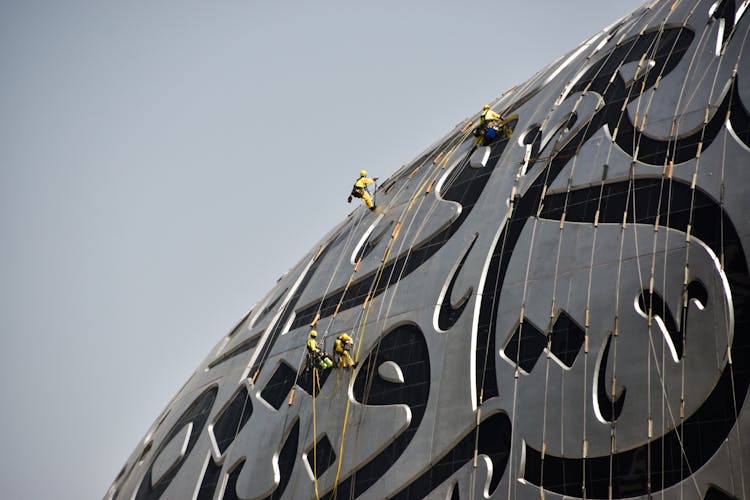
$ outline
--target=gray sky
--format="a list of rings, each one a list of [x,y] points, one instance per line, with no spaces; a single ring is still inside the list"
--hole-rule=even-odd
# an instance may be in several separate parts
[[[0,0],[0,387],[4,396],[0,421],[0,497],[10,499],[99,499],[154,419],[211,348],[314,243],[354,208],[344,201],[360,168],[384,179],[468,115],[643,2],[589,0],[518,2],[477,0],[469,3],[438,1],[132,1],[128,2]]]

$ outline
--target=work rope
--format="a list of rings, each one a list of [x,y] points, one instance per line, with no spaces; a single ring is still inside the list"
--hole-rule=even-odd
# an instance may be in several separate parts
[[[424,194],[424,190],[437,172],[446,165],[433,160],[436,167],[424,177],[426,177],[415,192],[410,201],[402,213],[398,223],[386,248],[374,281],[363,306],[365,310],[364,320],[360,329],[362,334],[358,337],[357,350],[355,356],[355,362],[359,362],[361,348],[364,342],[364,337],[370,312],[374,301],[371,297],[374,292],[378,290],[383,273],[389,262],[389,258],[394,245],[399,236],[401,224],[414,205],[418,197]],[[343,462],[343,453],[351,404],[351,398],[347,398],[347,401],[342,428],[341,441],[339,451],[339,457],[336,476],[331,494],[335,498]],[[465,132],[461,138],[455,145],[451,151],[461,144],[471,132]],[[387,293],[388,283],[389,279],[386,283],[386,288],[383,293]],[[354,372],[352,372],[352,379],[354,376]],[[377,348],[379,350],[379,342]]]
[[[318,478],[317,469],[317,440],[316,407],[316,393],[317,395],[316,387],[318,380],[318,370],[316,366],[313,366],[312,371],[312,385],[313,429],[313,471],[315,494],[316,500],[319,500]]]
[[[377,290],[382,276],[382,272],[388,262],[388,257],[393,244],[393,243],[398,236],[399,223],[394,231],[392,238],[386,250],[386,254],[382,260],[378,272],[379,274],[376,280],[371,284],[369,293],[368,294],[363,305],[363,310],[366,310],[365,318],[369,312],[372,303],[371,298],[375,290]],[[345,297],[346,293],[354,280],[354,274],[358,269],[361,262],[361,257],[360,257],[354,268],[342,294],[339,300],[339,302],[326,329],[326,333],[329,331],[342,304]],[[339,455],[339,463],[337,469],[337,475],[336,482],[334,485],[333,494],[335,497],[335,490],[340,476],[341,466],[341,461],[348,417],[348,413],[351,400],[347,398],[347,407],[344,424],[342,432],[341,449]],[[403,183],[395,195],[391,199],[385,209],[395,200],[398,199],[398,195],[405,187],[407,183]],[[355,362],[358,360],[364,334],[365,327],[363,323],[362,330],[363,333],[355,356]],[[433,155],[427,154],[422,164],[413,169],[412,173],[409,178],[425,164]],[[412,198],[410,206],[413,206],[414,199],[421,193],[424,187],[424,183],[423,183]],[[323,301],[321,299],[315,319],[313,321],[313,325],[317,322]],[[450,140],[450,135],[448,139],[440,142],[438,148],[433,149],[434,152]],[[317,452],[317,439],[314,440],[313,451],[315,456]],[[339,268],[342,259],[340,258],[334,271],[334,275]],[[313,419],[316,420],[316,409],[314,406],[313,411]],[[356,227],[351,230],[351,236],[356,232]],[[317,491],[317,474],[316,477],[316,498],[318,494]],[[332,277],[326,290],[328,290],[333,279]],[[355,328],[359,322],[359,318],[355,323]],[[341,255],[343,256],[346,252],[345,250]],[[317,435],[316,429],[313,434]],[[353,334],[356,330],[352,330]],[[354,374],[352,370],[352,378]],[[362,316],[360,312],[360,319]],[[297,377],[299,374],[299,369],[298,371]],[[370,235],[368,235],[369,240]]]
[[[682,340],[683,358],[686,354],[687,343],[685,322],[689,305],[689,298],[687,294],[687,287],[689,283],[689,269],[688,265],[691,240],[691,232],[695,195],[695,189],[700,161],[700,155],[703,145],[705,131],[711,112],[710,100],[713,95],[719,71],[716,71],[709,95],[709,101],[705,110],[705,117],[698,146],[691,186],[691,196],[688,225],[686,230],[684,274],[682,297],[682,311],[680,325],[682,333]],[[656,372],[662,387],[662,433],[666,432],[667,412],[673,428],[678,427],[673,410],[666,397],[666,387],[663,373],[666,368],[666,355],[662,349],[662,366],[659,370],[659,362],[655,360]],[[680,421],[678,437],[683,455],[685,455],[683,444],[684,435],[685,403],[685,365],[683,361],[681,368]],[[669,193],[667,217],[671,215],[672,160],[668,159],[669,163],[665,163],[662,173],[662,182],[666,181],[669,186]],[[653,340],[651,336],[651,329],[653,322],[653,306],[650,302],[648,313],[650,347],[653,348]],[[675,137],[672,156],[676,147],[677,125],[677,111],[673,120],[673,133]],[[666,270],[669,231],[665,234],[664,269]],[[694,477],[689,462],[685,460],[696,491],[701,494]],[[653,261],[655,255],[652,259],[652,270],[649,280],[651,293],[653,288],[654,276],[654,268]],[[724,162],[722,158],[722,166],[721,201],[723,214],[723,190],[724,186],[723,175]],[[729,326],[729,313],[726,309],[727,304],[722,301],[725,315],[725,324]],[[731,362],[731,355],[728,350],[727,356],[730,372],[733,381],[733,368]],[[720,239],[720,251],[723,255],[724,243],[722,233]],[[677,110],[682,99],[687,78],[679,97]],[[730,338],[731,332],[727,331],[727,345],[729,350],[731,345]],[[649,416],[649,439],[651,438],[652,430],[651,418]],[[708,28],[705,27],[698,45],[700,46]],[[726,131],[724,137],[724,148],[721,155],[726,154]],[[662,285],[666,290],[666,272],[663,277]],[[721,59],[725,56],[722,50],[717,66],[721,65]],[[656,235],[654,235],[654,254],[656,249]],[[695,58],[695,54],[688,69],[688,74]],[[658,230],[658,219],[655,226],[655,234]],[[723,217],[720,217],[720,228],[723,223]],[[721,268],[723,272],[723,259],[721,259]],[[744,493],[744,477],[743,477],[742,488]],[[702,80],[708,71],[707,69],[701,78]],[[682,478],[682,460],[680,468]],[[734,77],[731,85],[735,84]],[[730,87],[730,101],[732,96]],[[725,120],[730,119],[727,114]],[[735,421],[737,410],[735,407]],[[659,328],[664,328],[662,323]],[[657,213],[661,213],[660,207]],[[663,461],[660,466],[664,467]],[[680,488],[682,492],[682,481]],[[745,466],[741,464],[741,469]]]
[[[662,420],[664,428],[662,433],[666,433],[666,416],[665,411],[669,412],[673,427],[677,427],[674,417],[674,413],[666,397],[666,389],[663,374],[666,358],[664,350],[662,350],[662,368],[660,371],[658,360],[655,364],[656,372],[662,387]],[[652,332],[651,328],[653,323],[653,305],[651,299],[648,308],[649,334],[648,357],[647,362],[649,362],[649,406],[648,429],[649,441],[653,438],[653,432],[652,415],[650,389],[651,385],[650,380],[650,364],[651,350],[654,350]],[[667,156],[662,172],[662,182],[661,191],[663,194],[664,183],[667,183],[670,195],[668,200],[667,217],[671,215],[671,196],[672,174],[673,163]],[[699,145],[698,154],[696,160],[696,170],[693,177],[690,214],[690,221],[688,225],[687,232],[689,236],[692,219],[695,182],[697,175],[697,170],[700,160],[700,150],[702,147],[702,137]],[[652,248],[652,261],[649,279],[649,291],[653,293],[653,287],[655,276],[656,233],[654,234],[654,242]],[[680,409],[681,418],[680,423],[684,420],[684,362],[681,366],[682,376],[681,398]],[[688,306],[685,291],[688,281],[688,256],[686,252],[685,269],[685,281],[683,284],[683,309]],[[617,316],[615,318],[615,361],[613,374],[616,374],[616,346],[618,329]],[[667,232],[665,240],[664,263],[664,267],[666,270],[666,263],[669,231]],[[681,424],[679,437],[682,454],[685,454],[682,441],[683,437],[683,429]],[[619,292],[620,270],[618,266],[617,307],[619,311]],[[676,127],[674,127],[672,133],[675,139],[672,148],[676,148]],[[655,233],[659,231],[658,217],[654,225]],[[638,264],[639,274],[641,269],[639,260],[640,252],[636,252]],[[686,345],[684,336],[685,328],[682,323],[683,337],[683,350]],[[612,395],[614,401],[615,387],[615,379],[613,375],[613,384]],[[666,274],[664,274],[662,286],[666,289]],[[631,186],[634,179],[634,173],[631,169]],[[700,492],[694,478],[693,483],[697,491]],[[620,265],[622,257],[622,239],[621,241]],[[660,205],[657,210],[657,214],[662,212]],[[651,458],[649,455],[649,475],[651,468],[650,464]],[[688,236],[687,245],[689,247],[690,240]],[[703,133],[705,133],[705,127],[706,123],[704,123]],[[644,113],[643,118],[645,123],[646,116]],[[649,491],[651,489],[649,476]],[[701,37],[701,40],[705,34],[705,29],[704,33]],[[708,107],[706,117],[708,117]],[[611,476],[610,478],[610,488],[611,486]],[[682,92],[679,97],[682,98]],[[667,222],[667,228],[670,223]],[[669,138],[671,143],[672,137]],[[637,144],[635,149],[637,152]],[[693,471],[690,471],[691,476]],[[637,121],[635,124],[637,128]],[[664,465],[662,462],[662,469]]]
[[[519,315],[521,323],[519,325],[519,329],[522,328],[523,316],[523,310],[524,306],[522,302],[522,310],[520,315]],[[586,310],[587,319],[586,323],[588,323],[588,305],[590,298],[590,277],[589,280],[589,299],[587,299],[587,312]],[[555,281],[557,277],[557,272],[559,260],[559,244],[558,246],[558,254],[556,264],[556,270]],[[516,399],[517,390],[514,392],[514,398],[513,411],[515,416]],[[553,297],[551,319],[554,315],[554,294]],[[528,282],[528,272],[530,259],[527,263],[527,273],[526,282]],[[517,365],[516,372],[516,382],[515,384],[517,389],[518,367]],[[532,242],[531,246],[533,247],[533,236],[535,233],[535,231],[532,231]],[[588,346],[588,331],[586,337],[586,347]],[[546,375],[546,380],[545,385],[548,386],[548,375]],[[571,183],[569,178],[568,189],[569,193]],[[563,216],[563,221],[561,221],[561,230],[564,223],[564,214]],[[497,291],[493,296],[493,303],[497,295]],[[584,432],[584,448],[586,444],[585,441],[585,429]],[[543,442],[543,450],[546,448],[546,444]],[[545,413],[546,411],[546,395],[545,397]],[[520,352],[520,344],[518,348],[517,352]],[[510,484],[508,494],[510,498]],[[547,391],[547,387],[545,387],[545,395]],[[505,242],[503,242],[503,252],[504,250],[504,246]],[[521,336],[519,334],[519,345]],[[482,396],[480,392],[480,403]],[[571,170],[571,178],[572,176],[573,169]],[[524,298],[527,292],[524,291]],[[566,206],[567,204],[567,195],[566,197]],[[600,196],[600,204],[601,202],[601,194]],[[494,303],[493,305],[493,312],[494,310]],[[548,353],[548,360],[549,358],[549,351]],[[545,422],[546,420],[546,413],[545,415]],[[545,182],[545,186],[548,184]],[[511,205],[511,211],[512,209],[512,203]],[[592,247],[592,253],[594,248]],[[555,284],[555,290],[556,288],[556,282]],[[497,289],[497,283],[495,287]],[[486,356],[485,358],[485,364],[486,362]],[[546,424],[545,426],[545,432],[546,430]],[[578,103],[576,103],[577,108]],[[564,210],[563,214],[566,211]],[[625,36],[623,33],[623,37]],[[585,354],[587,350],[586,348]],[[483,372],[485,371],[487,370],[483,370]],[[475,452],[476,455],[476,449]],[[549,119],[549,114],[548,117]],[[536,225],[536,220],[535,223]],[[592,258],[593,260],[593,255]],[[512,461],[512,456],[511,459]]]
[[[657,278],[656,271],[656,258],[658,251],[659,216],[662,212],[662,203],[664,193],[668,193],[666,200],[666,218],[671,217],[673,174],[673,160],[678,138],[678,127],[674,126],[669,136],[669,146],[662,170],[662,176],[660,182],[656,221],[655,221],[648,275],[649,291],[649,299],[646,304],[648,320],[648,334],[646,350],[648,396],[647,401],[647,419],[648,439],[650,443],[654,435],[653,423],[654,409],[651,392],[652,378],[661,384],[661,411],[662,433],[666,432],[668,416],[671,420],[673,428],[680,428],[679,438],[682,455],[686,457],[683,441],[684,436],[685,374],[685,363],[681,363],[681,391],[679,417],[678,421],[667,397],[664,374],[667,361],[665,349],[661,351],[661,360],[657,359],[657,352],[654,341],[653,322],[655,313],[653,309],[654,284]],[[633,147],[634,157],[628,181],[628,200],[625,205],[620,231],[619,254],[616,277],[615,296],[615,314],[613,319],[612,348],[610,355],[612,359],[611,401],[613,414],[616,394],[617,354],[619,331],[620,307],[624,304],[621,300],[622,270],[627,217],[632,203],[632,231],[635,248],[636,266],[640,283],[644,283],[644,266],[641,262],[641,252],[639,246],[635,205],[636,201],[635,181],[637,177],[635,170],[638,149],[647,118],[654,96],[653,91],[648,99],[642,91],[635,98],[637,102],[633,126],[635,130]],[[440,169],[439,164],[425,179],[412,197],[399,218],[399,221],[386,248],[375,278],[356,321],[352,333],[359,330],[358,345],[354,360],[358,361],[374,299],[373,295],[378,290],[391,254],[397,245],[396,240],[401,236],[397,252],[399,256],[407,241],[406,235],[411,233],[416,219],[411,218],[400,236],[398,231],[415,205],[417,198],[423,191],[429,181]],[[604,197],[604,189],[607,181],[603,175],[599,188],[599,194],[589,261],[585,315],[584,359],[583,375],[584,379],[583,400],[584,409],[582,422],[583,438],[583,477],[586,477],[586,461],[588,455],[587,419],[588,391],[587,383],[589,370],[589,335],[591,296],[597,237],[598,217]],[[562,217],[556,255],[554,276],[550,310],[550,324],[557,312],[558,277],[566,212],[573,183],[572,182],[578,157],[575,155],[570,166]],[[531,255],[534,245],[539,217],[533,218],[527,258],[519,323],[517,352],[520,359],[522,331],[524,320],[523,315],[526,305],[531,263]],[[388,277],[377,312],[376,321],[380,321],[383,316],[387,318],[397,293],[400,280],[396,280],[389,298],[389,288],[397,266],[393,266]],[[482,382],[479,386],[477,417],[475,425],[474,462],[475,469],[479,444],[479,426],[484,395],[483,390],[488,359],[490,341],[489,334],[484,347],[484,356],[482,374]],[[700,149],[696,159],[691,190],[690,212],[685,254],[685,282],[683,288],[688,284],[688,265],[691,242],[689,230],[693,222],[695,195],[695,186],[700,164]],[[545,376],[544,405],[542,439],[542,451],[547,448],[546,440],[550,375],[551,333],[547,339],[547,350]],[[351,398],[347,398],[347,402],[342,429],[336,477],[331,494],[335,497],[337,488],[341,474],[343,455],[351,402]],[[675,2],[666,14],[660,24],[658,33],[651,45],[644,53],[641,63],[648,59],[647,53],[657,50],[669,18],[674,9]],[[616,451],[616,419],[611,418],[611,434],[609,488],[611,492],[613,487],[613,458]],[[324,338],[331,329],[337,314],[356,272],[356,267],[342,294],[335,312],[331,318],[325,331]],[[512,414],[512,425],[515,429],[518,390],[519,366],[517,361],[515,375]],[[496,307],[496,302],[499,298],[498,281],[497,276],[494,285],[490,324],[494,324]],[[722,218],[720,222],[720,261],[722,272],[724,269],[724,231]],[[731,333],[729,329],[731,311],[727,310],[727,303],[723,302],[728,347],[730,347]],[[663,269],[667,269],[667,256],[669,249],[669,231],[665,231],[663,258]],[[652,461],[651,450],[649,446],[647,459],[648,469],[648,494],[652,491],[651,477]],[[724,209],[725,164],[722,160],[721,169],[721,187],[722,193],[721,202],[722,214]],[[687,78],[685,78],[675,109],[675,123],[677,123],[678,110],[685,94]],[[374,373],[374,365],[368,368],[365,401],[369,394]],[[316,396],[315,385],[313,381],[313,433],[316,438]],[[711,109],[711,101],[719,71],[716,71],[706,109],[707,117]],[[314,446],[315,495],[319,498],[317,475],[317,457],[316,446]],[[342,253],[326,289],[326,295],[340,266],[345,252]],[[414,240],[422,232],[429,217],[425,217],[415,230]],[[549,183],[549,168],[547,170],[544,186],[544,192],[539,201],[541,208]],[[687,348],[687,340],[685,336],[686,326],[681,322],[683,353]],[[729,350],[727,354],[733,390],[734,390],[734,374]],[[404,263],[398,276],[403,275],[412,247],[408,246]],[[525,174],[519,169],[514,186],[514,194],[520,185],[520,178]],[[652,20],[663,14],[664,6],[653,10]],[[611,156],[615,143],[613,138],[606,156],[607,165]],[[512,198],[506,221],[506,227],[513,213],[514,206]],[[710,28],[705,27],[698,42],[699,48]],[[508,489],[508,498],[517,496],[517,489],[514,493],[509,480]],[[682,309],[686,309],[689,305],[683,289]],[[351,231],[345,246],[349,245],[359,223]],[[691,471],[689,470],[696,492],[701,492]],[[505,251],[507,230],[501,245],[501,256]],[[562,400],[564,400],[565,377],[561,377]],[[662,289],[666,290],[666,271],[662,275]],[[509,458],[508,471],[513,469],[513,452]],[[706,130],[707,118],[702,127],[701,146]],[[538,157],[535,161],[543,159],[549,162],[556,157],[554,154],[546,158]],[[462,165],[457,165],[449,174],[458,174]],[[686,73],[690,74],[695,58],[694,54]],[[556,108],[552,107],[545,119],[545,124]],[[621,115],[628,112],[625,107],[632,96],[628,96]],[[429,209],[428,214],[432,213],[437,204],[437,199]],[[652,12],[649,8],[642,13],[642,19]],[[675,41],[672,45],[668,58],[671,57],[677,42]],[[542,456],[542,486],[544,469],[544,450]],[[633,30],[638,22],[632,22],[627,31]],[[734,411],[736,419],[739,410],[735,403]],[[726,133],[724,138],[724,155],[726,155]],[[578,101],[575,105],[574,111],[583,98],[579,97]],[[744,476],[742,482],[743,496],[745,491]],[[318,316],[322,307],[323,299],[318,308]],[[564,414],[560,421],[564,427]],[[403,189],[407,183],[403,183],[399,190]],[[744,463],[739,468],[744,472]],[[586,495],[584,479],[584,490],[581,494]],[[600,49],[596,48],[589,57]],[[421,207],[424,197],[417,206]],[[428,155],[423,164],[432,156]],[[719,57],[724,58],[724,50]],[[621,62],[616,72],[623,66]],[[398,196],[393,196],[390,200],[395,200]],[[357,427],[357,437],[361,428]],[[473,471],[472,481],[476,480]],[[380,341],[375,348],[379,350]],[[355,378],[353,369],[351,379]],[[657,81],[664,75],[659,74]],[[690,464],[684,460],[689,469]],[[444,161],[448,162],[449,154]],[[716,67],[722,66],[720,61]],[[361,211],[359,216],[367,212]],[[668,219],[665,227],[669,227]],[[684,482],[680,481],[680,489]],[[626,31],[620,38],[625,37]],[[654,365],[652,374],[652,361]],[[692,96],[687,101],[692,101]],[[437,152],[440,148],[432,151]],[[680,469],[683,465],[681,460]],[[616,128],[614,134],[618,133]],[[454,148],[458,147],[459,143]]]
[[[720,176],[720,205],[721,209],[720,226],[720,244],[721,254],[719,258],[721,271],[725,271],[724,238],[724,214],[726,177],[726,153],[727,147],[726,143],[728,132],[724,131]],[[731,336],[733,332],[729,331],[730,322],[733,312],[728,310],[727,303],[723,301],[724,322],[728,326],[725,335],[727,343],[726,361],[728,365],[732,390],[733,415],[736,423],[739,421],[738,411],[735,396],[736,392],[734,368],[732,360],[731,343]],[[747,43],[750,30],[746,30],[736,59],[733,66],[732,80],[731,87],[727,90],[730,96],[734,96],[734,86],[737,82],[736,77],[737,70]],[[743,498],[747,498],[745,480],[743,455],[740,451],[738,455],[740,466],[740,477],[742,494]],[[706,110],[706,119],[704,119],[704,131],[705,124],[708,120],[708,111],[710,107],[710,100],[716,87],[719,71],[715,74]],[[739,450],[743,449],[741,426],[735,426],[739,443]],[[694,180],[692,184],[692,193],[694,198],[697,175],[697,165],[694,174]],[[720,61],[725,55],[726,45],[721,48]],[[747,0],[738,9],[748,8]],[[729,36],[731,36],[737,28],[737,22]],[[692,222],[692,199],[691,201],[691,224]],[[725,119],[729,121],[729,110]],[[740,332],[734,332],[735,336]]]
[[[650,360],[654,347],[653,343],[652,320],[651,315],[652,307],[649,303],[647,348],[646,351],[648,396],[647,401],[647,434],[649,443],[653,437],[653,413],[651,393],[651,364]],[[661,194],[664,188],[664,175],[660,184],[660,194],[655,225],[649,281],[649,302],[653,300],[653,293],[656,248],[659,224],[658,215],[661,211]],[[645,78],[644,79],[636,108],[636,118],[633,124],[635,129],[633,139],[634,160],[631,164],[629,186],[633,187],[635,180],[635,168],[639,144],[642,135],[638,134],[638,116],[642,100],[640,96],[644,94]],[[635,190],[630,189],[628,193],[632,192],[633,214],[633,234],[635,249],[636,264],[640,283],[643,283],[642,268],[640,261],[640,252],[638,248],[638,222],[635,218],[637,212],[636,207]],[[661,24],[656,38],[641,58],[638,71],[645,60],[648,52],[656,50],[668,18],[669,12]],[[652,461],[650,445],[647,452],[647,491],[650,496],[653,487],[651,477]],[[611,435],[612,445],[609,453],[614,454],[615,432],[614,422],[615,418],[613,414]],[[616,371],[613,371],[612,396],[612,405],[614,405],[616,389],[615,385]],[[626,205],[623,217],[622,239],[624,239],[625,224],[628,209]],[[642,116],[644,124],[652,100],[649,100],[645,111]],[[610,492],[612,487],[612,457],[610,457]],[[670,57],[677,42],[674,42],[670,51]],[[612,366],[616,366],[616,344],[614,354],[615,360]],[[624,103],[622,115],[627,111]],[[620,272],[618,266],[618,286]],[[659,74],[657,81],[664,75]],[[619,311],[619,295],[617,307]],[[614,326],[616,333],[618,325]],[[618,340],[615,336],[615,345]],[[626,100],[630,101],[630,95]],[[592,247],[592,259],[594,250]],[[615,321],[619,313],[616,313]]]
[[[520,368],[519,364],[520,360],[522,331],[524,324],[524,317],[525,307],[531,260],[531,251],[534,247],[534,242],[539,216],[533,218],[531,240],[529,246],[529,252],[527,252],[526,272],[524,282],[524,287],[519,315],[518,336],[516,348],[516,352],[519,358],[516,364],[514,375],[514,383],[512,413],[512,428],[515,428],[517,400],[518,394],[518,386],[520,375]],[[555,276],[553,286],[553,294],[551,303],[550,322],[554,317],[556,310],[555,300],[557,284],[557,279],[562,241],[562,231],[564,227],[565,214],[572,184],[572,177],[575,171],[575,164],[579,158],[574,154],[573,164],[570,170],[565,200],[560,225],[560,237],[558,240],[558,246],[556,254],[555,269]],[[549,366],[551,335],[550,333],[547,340],[547,358],[545,370],[545,380],[543,424],[542,437],[542,461],[541,476],[543,485],[544,464],[543,459],[546,448],[546,430],[547,404],[549,381]],[[543,193],[539,200],[539,205],[537,208],[537,215],[541,208],[547,188],[550,184],[549,175],[551,161],[559,156],[557,153],[557,144],[553,144],[553,154],[545,158],[545,166],[547,167],[545,175]],[[498,297],[498,277],[496,277],[493,297],[492,312],[493,316],[490,324],[494,324],[494,313],[496,306],[495,302]],[[517,181],[513,191],[516,192],[518,188],[518,181],[525,172],[527,161],[522,164],[516,177]],[[545,126],[549,121],[557,106],[553,106],[546,116],[540,129],[544,130]],[[508,498],[517,497],[517,490],[512,490],[512,485],[513,481],[508,481]],[[485,346],[485,369],[483,369],[483,379],[486,372],[487,353],[489,345],[489,337]],[[512,471],[513,465],[513,456],[512,452],[509,461],[508,469]],[[573,112],[582,101],[583,95],[578,98],[573,108]],[[508,221],[511,219],[514,200],[511,200]],[[596,47],[588,57],[589,58],[598,51],[600,47]],[[501,255],[505,252],[505,239],[502,244]],[[586,329],[585,336],[585,344],[588,345],[588,332]],[[477,452],[478,436],[475,442],[475,456]],[[562,415],[560,422],[564,426],[564,415]],[[569,81],[565,88],[567,88],[573,84]],[[556,104],[561,104],[562,100],[560,98]],[[583,351],[586,358],[587,347]],[[482,396],[480,393],[480,406],[482,402]],[[563,128],[557,133],[564,132]],[[599,71],[605,66],[602,64]],[[587,129],[591,124],[586,124]],[[541,488],[539,494],[543,494]],[[564,383],[562,386],[564,394]],[[564,409],[564,404],[560,406]],[[560,435],[564,435],[563,431]],[[512,444],[510,448],[514,448]]]
[[[411,242],[407,245],[407,237],[402,238],[398,253],[400,254],[404,246],[408,247],[403,264],[396,280],[393,280],[393,276],[396,271],[396,266],[392,267],[387,283],[395,283],[387,301],[389,286],[384,291],[376,322],[380,322],[381,316],[388,317],[397,293],[398,288],[406,268],[406,264],[411,253],[414,243],[418,238],[441,198],[437,197],[431,204],[425,216],[421,218],[422,222],[415,232]],[[440,181],[443,185],[452,183],[466,164],[468,160],[464,158],[455,163],[447,173],[442,175],[444,180]],[[370,389],[373,381],[375,366],[371,365],[366,373],[365,396],[363,403],[367,403]],[[442,169],[446,168],[456,148],[463,143],[465,135],[450,149],[443,162],[438,166]],[[402,234],[410,234],[412,225],[417,220],[414,216]],[[356,453],[361,426],[358,426],[356,435],[354,453]],[[380,347],[379,340],[375,347],[373,355],[377,357]],[[427,197],[422,197],[419,204],[420,208]],[[366,405],[360,419],[363,419],[367,410]],[[384,314],[382,304],[388,303]],[[354,495],[354,490],[351,490],[350,495]]]

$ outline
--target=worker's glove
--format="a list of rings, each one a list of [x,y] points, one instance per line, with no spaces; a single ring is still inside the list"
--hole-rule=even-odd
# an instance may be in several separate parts
[[[347,202],[350,203],[352,202],[352,196],[348,196],[348,198]]]
[[[375,177],[374,176],[373,181],[377,181],[379,178],[380,177]]]

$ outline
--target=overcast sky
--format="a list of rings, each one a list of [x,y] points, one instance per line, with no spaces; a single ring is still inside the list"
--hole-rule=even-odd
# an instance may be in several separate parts
[[[360,168],[384,179],[467,116],[643,2],[639,0],[436,1],[152,1],[0,0],[0,388],[4,397],[0,417],[0,497],[7,499],[100,499],[154,419],[213,346],[253,304],[329,230],[353,209],[345,200]]]

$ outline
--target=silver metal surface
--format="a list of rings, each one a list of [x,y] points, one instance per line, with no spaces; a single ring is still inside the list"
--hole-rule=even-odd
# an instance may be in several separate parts
[[[330,498],[333,491],[345,498],[583,498],[636,498],[748,498],[750,489],[750,451],[748,315],[750,226],[750,119],[749,20],[747,1],[652,2],[602,31],[491,105],[501,113],[519,115],[511,137],[479,148],[466,120],[379,186],[377,215],[360,207],[312,248],[207,356],[133,452],[106,498]],[[337,335],[348,331],[355,341],[356,370],[333,369],[314,392],[304,367],[306,337],[314,319],[319,341],[329,352]],[[205,415],[196,411],[196,402],[205,402]]]

